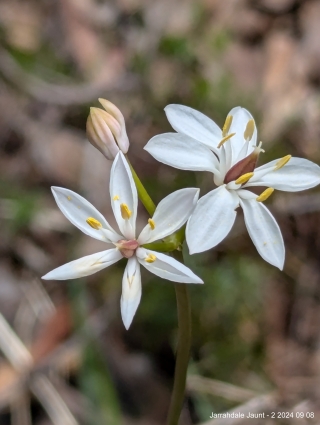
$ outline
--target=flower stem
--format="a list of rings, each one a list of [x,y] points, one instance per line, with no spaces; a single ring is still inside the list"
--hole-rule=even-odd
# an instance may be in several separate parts
[[[135,171],[128,158],[125,154],[126,159],[131,170],[132,174],[138,193],[139,198],[143,204],[150,216],[152,217],[155,211],[156,207],[156,206],[149,195],[138,176]]]
[[[179,420],[184,401],[185,393],[187,370],[189,359],[191,340],[191,314],[190,303],[187,284],[182,284],[176,283],[175,287],[178,315],[178,342],[176,358],[176,362],[174,378],[174,382],[169,411],[167,425],[177,425]],[[182,253],[175,250],[173,256],[180,261],[183,262]]]
[[[191,313],[189,296],[186,284],[177,283],[175,286],[178,316],[178,340],[175,371],[174,378],[174,382],[169,411],[167,425],[178,425],[179,420],[184,401],[185,393],[187,371],[189,360],[191,341]],[[170,254],[183,264],[183,258],[181,250],[185,235],[185,225],[183,227],[163,240],[154,243],[144,245],[146,248],[159,250],[163,252],[174,251]],[[147,192],[126,155],[126,159],[131,170],[132,174],[137,190],[139,198],[152,218],[155,211],[156,206]]]

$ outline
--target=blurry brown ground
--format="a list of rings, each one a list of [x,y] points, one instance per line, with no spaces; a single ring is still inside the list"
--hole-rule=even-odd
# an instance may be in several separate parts
[[[90,105],[97,105],[97,97],[108,98],[124,112],[131,144],[130,159],[156,202],[172,191],[185,186],[202,186],[202,195],[212,187],[211,176],[178,171],[155,162],[143,149],[149,137],[170,130],[163,109],[168,103],[182,103],[201,110],[222,126],[227,112],[236,105],[245,106],[255,115],[265,151],[262,162],[289,154],[320,162],[320,1],[276,0],[233,0],[165,1],[129,0],[114,1],[74,0],[12,1],[1,0],[0,5],[0,228],[0,348],[4,353],[0,363],[0,424],[27,425],[111,424],[160,425],[165,423],[173,375],[176,334],[176,315],[173,285],[145,273],[143,277],[143,297],[132,326],[128,332],[124,331],[119,311],[123,263],[87,278],[73,282],[41,282],[39,277],[58,265],[105,248],[76,229],[62,216],[51,196],[50,185],[58,185],[80,192],[111,220],[108,190],[109,163],[85,141],[85,124]],[[282,229],[286,247],[285,269],[282,273],[262,261],[246,233],[241,214],[231,234],[214,251],[188,258],[188,263],[206,281],[202,288],[190,288],[193,312],[193,340],[188,399],[181,424],[206,423],[212,413],[232,409],[258,412],[293,412],[294,419],[252,419],[242,422],[252,424],[317,424],[320,416],[320,215],[320,196],[317,188],[305,193],[275,193],[268,204]],[[314,412],[316,419],[296,418],[296,412]]]

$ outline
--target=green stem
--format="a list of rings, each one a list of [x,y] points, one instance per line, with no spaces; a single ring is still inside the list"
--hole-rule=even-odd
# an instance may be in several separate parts
[[[151,218],[155,212],[156,206],[147,192],[141,181],[135,171],[129,160],[127,155],[125,155],[126,159],[131,170],[132,174],[137,190],[139,198],[143,204],[150,216]]]
[[[168,417],[167,425],[177,425],[179,420],[184,401],[185,393],[187,371],[189,360],[191,341],[191,311],[187,285],[178,283],[175,286],[178,316],[178,340],[174,381]],[[144,245],[146,248],[153,249],[164,252],[173,251],[171,255],[179,261],[183,263],[183,258],[181,250],[185,235],[185,226],[173,234],[163,239],[163,241],[157,241],[153,243]],[[132,173],[133,178],[136,186],[139,198],[152,218],[155,211],[156,207],[143,185],[131,164],[127,156],[126,157],[127,161]]]
[[[190,303],[187,284],[182,284],[176,283],[175,287],[178,315],[178,341],[174,379],[174,383],[168,417],[167,425],[177,425],[179,420],[185,397],[185,392],[187,371],[189,360],[191,341],[191,314]],[[183,262],[182,253],[175,251],[174,257],[179,257],[179,260]]]

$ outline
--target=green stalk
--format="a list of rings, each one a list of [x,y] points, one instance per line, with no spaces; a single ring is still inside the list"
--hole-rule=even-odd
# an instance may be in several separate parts
[[[168,236],[162,240],[158,241],[148,244],[143,245],[144,248],[157,251],[164,252],[171,252],[175,250],[182,251],[182,244],[185,238],[185,225],[173,234]],[[125,155],[127,161],[131,171],[137,190],[139,198],[149,214],[151,218],[155,212],[156,206],[149,195],[138,176],[130,162],[127,155]]]
[[[173,388],[168,417],[167,425],[178,425],[179,420],[183,405],[185,396],[186,379],[189,360],[191,341],[191,314],[190,303],[187,284],[176,283],[175,288],[178,317],[178,340]],[[173,234],[165,238],[161,241],[156,241],[152,243],[143,245],[145,248],[163,252],[167,252],[174,251],[171,255],[184,264],[182,253],[182,244],[185,238],[185,226]],[[156,208],[154,203],[141,182],[130,162],[126,155],[127,161],[132,173],[133,178],[136,186],[139,198],[149,214],[152,218]]]
[[[149,195],[142,183],[131,164],[129,160],[127,155],[125,155],[126,159],[131,170],[132,174],[137,190],[139,198],[149,214],[151,218],[155,212],[156,206]]]
[[[181,284],[177,283],[175,286],[178,316],[178,341],[174,379],[174,382],[169,411],[167,425],[176,425],[178,424],[184,401],[185,395],[186,379],[189,360],[191,341],[191,310],[187,284]],[[174,257],[180,261],[183,262],[182,252],[175,252]]]

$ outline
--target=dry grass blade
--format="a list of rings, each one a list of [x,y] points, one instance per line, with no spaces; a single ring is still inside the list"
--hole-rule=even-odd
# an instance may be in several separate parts
[[[51,383],[46,376],[38,374],[34,376],[30,383],[30,388],[33,393],[39,400],[43,406],[54,425],[78,425],[78,423],[54,387]]]
[[[55,307],[51,299],[44,288],[41,281],[35,278],[29,281],[27,286],[21,285],[22,290],[24,290],[25,295],[29,302],[33,310],[36,317],[45,318],[52,315],[55,311]]]
[[[12,400],[10,408],[11,412],[11,425],[32,425],[32,422],[30,408],[30,399],[28,393],[25,391],[21,391],[21,393],[16,394],[16,397]]]
[[[188,389],[191,391],[199,392],[225,398],[225,399],[237,402],[244,402],[251,399],[257,395],[257,393],[253,391],[246,389],[227,383],[217,380],[206,378],[200,376],[194,375],[188,376],[187,385]]]
[[[0,348],[3,352],[9,361],[14,367],[17,371],[24,372],[30,369],[33,363],[32,357],[27,349],[9,325],[5,319],[0,312]]]

